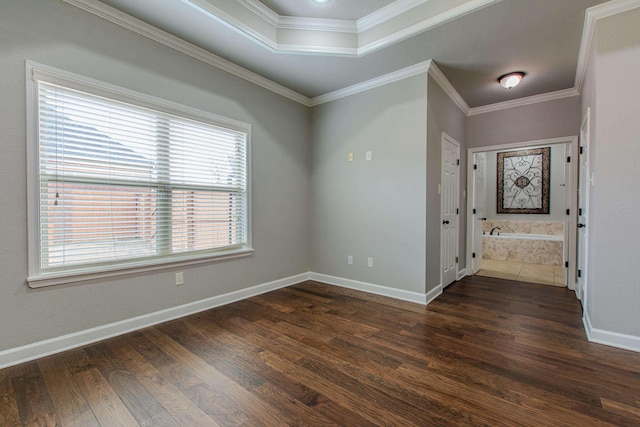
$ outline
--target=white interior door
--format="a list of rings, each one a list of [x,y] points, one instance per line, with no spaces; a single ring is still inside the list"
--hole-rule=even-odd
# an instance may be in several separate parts
[[[441,188],[441,218],[442,222],[441,235],[441,275],[443,287],[446,287],[457,279],[458,251],[459,215],[459,171],[460,145],[454,140],[447,135],[443,133],[442,144],[442,165]]]
[[[477,273],[482,267],[482,249],[483,221],[486,220],[486,210],[485,206],[486,202],[486,184],[485,180],[486,172],[486,152],[474,153],[473,163],[474,161],[473,180],[473,221],[472,225],[473,241],[473,250],[471,262],[472,270],[472,274]]]
[[[590,180],[589,152],[590,134],[589,130],[590,114],[590,108],[587,112],[583,120],[580,133],[578,185],[578,217],[576,235],[577,249],[576,276],[577,280],[576,295],[583,303],[583,307],[586,303],[585,295],[586,297],[587,249],[587,239],[588,235],[586,231],[588,224],[588,201]]]

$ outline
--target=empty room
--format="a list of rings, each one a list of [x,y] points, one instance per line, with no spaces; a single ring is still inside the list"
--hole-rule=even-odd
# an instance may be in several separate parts
[[[3,0],[0,12],[0,176],[4,184],[0,221],[0,426],[640,426],[640,286],[640,232],[633,219],[640,208],[640,0]]]

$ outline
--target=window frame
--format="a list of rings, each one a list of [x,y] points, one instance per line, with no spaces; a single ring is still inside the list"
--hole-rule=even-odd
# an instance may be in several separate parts
[[[27,207],[28,269],[27,284],[33,288],[153,271],[251,256],[254,251],[252,247],[251,170],[251,125],[243,122],[231,119],[159,98],[26,60],[27,126]],[[142,258],[108,265],[90,266],[76,266],[65,270],[50,272],[41,271],[41,251],[40,182],[39,99],[38,81],[40,80],[114,100],[123,102],[191,120],[246,133],[246,197],[245,228],[246,242],[241,247],[228,250],[219,250],[203,253],[176,253],[157,259]]]

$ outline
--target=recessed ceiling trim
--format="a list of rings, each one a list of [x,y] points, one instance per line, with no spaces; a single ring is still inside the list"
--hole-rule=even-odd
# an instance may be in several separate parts
[[[579,95],[578,81],[583,82],[586,61],[596,20],[640,7],[640,0],[616,0],[587,10],[581,48],[581,52],[576,79],[576,87],[559,91],[498,103],[473,108],[469,107],[433,61],[429,60],[363,83],[319,96],[312,99],[194,45],[103,3],[97,0],[61,0],[67,3],[194,58],[259,86],[308,107],[317,105],[367,90],[427,71],[466,115],[474,115]],[[578,75],[582,69],[582,76]]]
[[[365,31],[382,24],[389,20],[394,18],[419,6],[431,0],[396,0],[396,1],[373,12],[366,16],[361,18],[356,21],[358,31]]]
[[[310,31],[328,31],[342,33],[350,33],[357,34],[358,32],[357,26],[355,21],[347,20],[323,19],[299,17],[291,17],[281,16],[278,21],[277,28],[280,29],[292,29]]]
[[[358,55],[362,56],[383,48],[406,39],[414,35],[425,31],[460,17],[491,4],[503,0],[472,0],[464,4],[432,17],[378,39],[368,44],[358,48]]]
[[[601,19],[631,10],[640,7],[640,0],[614,0],[589,8],[586,10],[578,61],[574,86],[578,92],[581,92],[584,79],[596,25],[597,20]]]
[[[96,0],[62,0],[65,2],[157,42],[238,77],[248,81],[261,87],[306,106],[310,106],[310,99],[303,95],[223,58],[142,21]]]
[[[410,37],[414,35],[502,0],[467,0],[462,4],[431,16],[433,8],[427,9],[423,8],[416,14],[422,14],[424,19],[407,27],[407,19],[414,21],[415,16],[408,18],[402,15],[428,2],[430,0],[399,0],[357,21],[280,16],[257,0],[238,0],[234,3],[215,5],[209,0],[181,0],[213,19],[231,27],[274,51],[282,53],[292,52],[297,53],[319,53],[327,55],[350,55],[356,57],[362,56]],[[312,46],[302,43],[289,42],[284,44],[278,42],[285,30],[294,30],[304,32],[331,32],[344,34],[345,37],[328,37],[321,44],[317,43]],[[361,44],[360,39],[365,39],[363,32],[375,33],[378,27],[380,34]],[[345,44],[335,40],[353,40]],[[248,14],[236,8],[239,4]],[[314,37],[313,33],[309,35],[305,39]],[[357,34],[355,38],[345,36]]]
[[[273,26],[277,27],[281,18],[281,16],[276,13],[268,7],[258,0],[237,0],[237,2],[243,5],[250,10]]]

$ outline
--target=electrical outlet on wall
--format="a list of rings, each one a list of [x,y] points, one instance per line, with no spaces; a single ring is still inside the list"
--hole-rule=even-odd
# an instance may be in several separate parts
[[[183,272],[177,272],[175,276],[175,282],[176,286],[179,286],[184,284],[184,276]]]
[[[369,268],[373,267],[373,258],[368,258],[368,262],[367,263],[368,267],[371,267]]]
[[[352,265],[353,263],[353,256],[349,255],[347,259],[347,261],[348,265]]]

